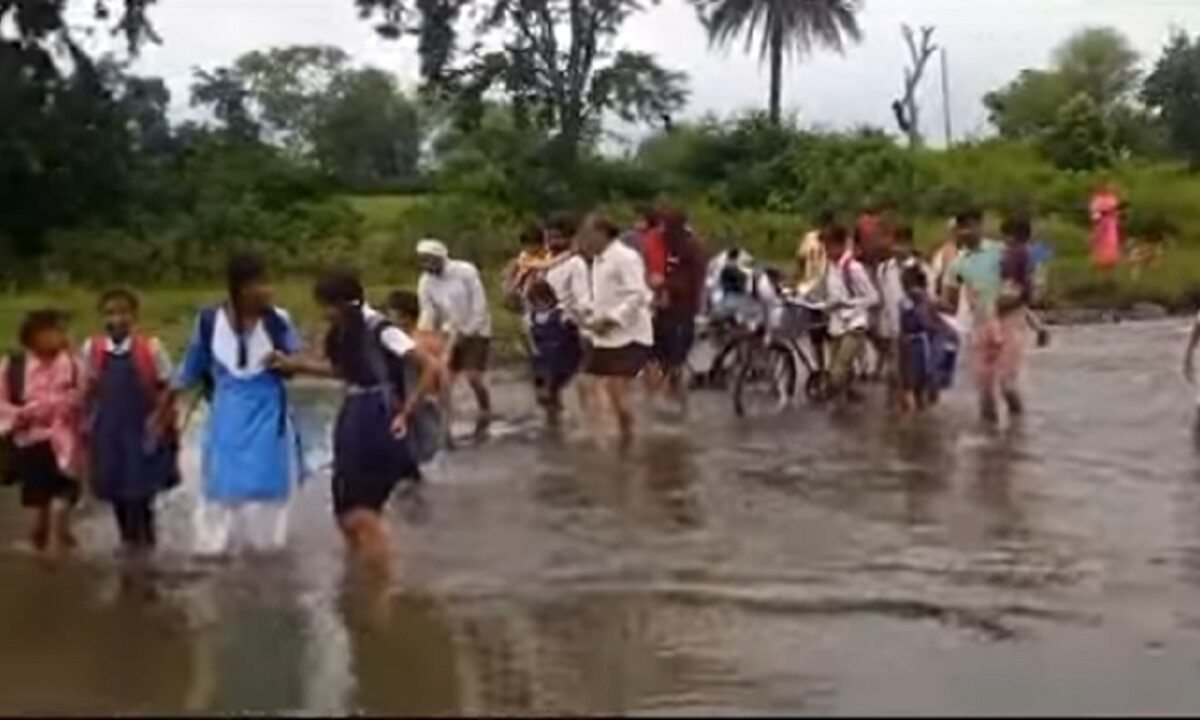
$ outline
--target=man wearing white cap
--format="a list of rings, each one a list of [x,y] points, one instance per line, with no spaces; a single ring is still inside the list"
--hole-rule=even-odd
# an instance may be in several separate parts
[[[491,401],[485,378],[489,358],[492,328],[487,296],[478,270],[472,263],[450,258],[446,244],[434,239],[424,239],[417,244],[416,251],[423,272],[418,285],[420,308],[419,329],[444,333],[447,339],[448,359],[451,391],[459,376],[465,377],[473,391],[479,407],[479,416],[476,427],[477,434],[485,432],[491,420]],[[447,430],[452,420],[451,406],[446,402]]]

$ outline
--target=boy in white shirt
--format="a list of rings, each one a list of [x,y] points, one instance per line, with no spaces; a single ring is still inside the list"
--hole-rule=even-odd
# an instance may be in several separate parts
[[[826,230],[824,239],[829,264],[825,277],[826,303],[829,316],[829,332],[832,342],[830,369],[830,384],[834,397],[856,399],[851,387],[855,364],[866,349],[871,310],[879,304],[879,295],[867,271],[849,249],[849,235],[844,226],[834,224]]]
[[[585,362],[585,372],[603,388],[617,418],[622,444],[633,440],[634,416],[631,405],[632,383],[647,362],[654,341],[652,319],[652,293],[647,283],[645,267],[640,254],[619,242],[616,226],[603,217],[591,215],[583,223],[579,239],[581,252],[591,259],[589,305],[584,314],[584,329],[590,339],[591,347]]]

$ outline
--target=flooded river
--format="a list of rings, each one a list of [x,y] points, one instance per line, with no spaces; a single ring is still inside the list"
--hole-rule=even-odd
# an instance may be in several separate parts
[[[738,423],[724,395],[698,395],[688,424],[651,419],[643,442],[626,457],[581,443],[517,434],[448,456],[425,490],[423,507],[401,502],[394,510],[395,582],[383,589],[347,574],[324,481],[314,479],[300,493],[288,555],[209,567],[186,558],[188,487],[164,499],[165,547],[151,580],[121,582],[108,515],[91,508],[81,522],[82,554],[59,568],[42,568],[15,550],[0,556],[0,712],[67,713],[709,713],[1180,713],[1200,711],[1200,460],[1191,432],[1192,395],[1177,377],[1185,326],[1168,323],[1059,330],[1054,348],[1031,354],[1030,415],[1020,428],[988,433],[975,426],[970,395],[960,391],[918,425],[892,422],[865,410],[838,417],[804,408],[774,422]],[[326,402],[309,398],[305,418],[315,428],[331,413]],[[0,515],[7,541],[20,535],[11,506]]]

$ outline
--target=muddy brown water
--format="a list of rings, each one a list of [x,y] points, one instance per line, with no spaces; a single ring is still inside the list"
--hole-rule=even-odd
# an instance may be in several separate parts
[[[1019,428],[986,433],[975,424],[969,395],[959,391],[920,423],[898,423],[865,409],[838,418],[806,408],[769,422],[738,422],[723,395],[697,395],[688,424],[651,418],[643,440],[627,457],[570,438],[557,442],[525,429],[446,457],[425,490],[423,512],[407,501],[388,511],[395,533],[395,578],[383,589],[347,571],[322,479],[307,483],[297,501],[291,549],[283,556],[206,566],[186,557],[189,487],[163,499],[164,549],[150,578],[122,583],[109,518],[98,508],[83,512],[80,555],[59,567],[43,567],[16,550],[0,555],[0,713],[381,713],[394,714],[1191,713],[1200,710],[1200,460],[1191,432],[1193,397],[1176,372],[1186,326],[1169,322],[1058,330],[1054,347],[1031,355],[1030,414]],[[318,441],[330,411],[328,396],[310,395],[304,400],[311,455],[328,454]],[[9,498],[1,532],[13,541],[21,530]],[[523,407],[523,389],[511,387],[507,407]]]

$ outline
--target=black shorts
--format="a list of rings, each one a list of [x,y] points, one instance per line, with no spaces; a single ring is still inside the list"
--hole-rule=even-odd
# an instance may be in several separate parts
[[[482,372],[487,370],[489,360],[491,339],[483,336],[465,336],[458,339],[451,350],[450,363],[450,370],[455,373],[467,371]]]
[[[695,340],[695,317],[689,314],[661,313],[654,318],[654,359],[665,369],[674,369],[682,367],[686,362]]]
[[[586,367],[586,373],[593,376],[602,377],[636,377],[644,367],[651,351],[647,346],[635,343],[631,343],[617,348],[591,347],[587,354]]]
[[[76,504],[80,497],[80,487],[78,482],[68,477],[61,471],[50,443],[43,442],[27,447],[14,449],[12,459],[13,467],[21,489],[21,503],[25,508],[42,508],[47,506],[54,500],[62,500],[71,505]]]

